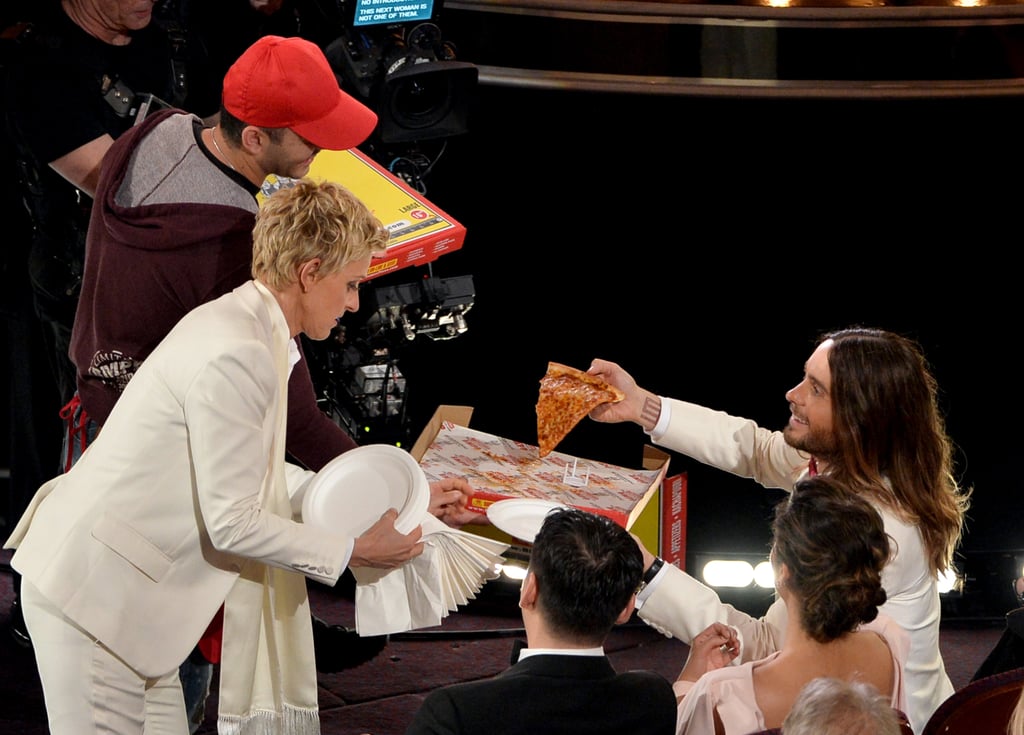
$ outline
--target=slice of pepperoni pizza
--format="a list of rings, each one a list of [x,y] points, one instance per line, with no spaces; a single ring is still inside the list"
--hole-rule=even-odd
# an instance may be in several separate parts
[[[579,422],[597,406],[605,403],[621,401],[625,396],[620,390],[598,378],[578,369],[555,362],[549,362],[546,373],[541,380],[538,402],[536,406],[539,456],[543,457],[550,453]]]

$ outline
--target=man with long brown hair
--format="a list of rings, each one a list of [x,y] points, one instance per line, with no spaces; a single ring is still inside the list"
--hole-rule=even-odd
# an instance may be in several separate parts
[[[806,363],[802,381],[785,394],[792,414],[784,430],[772,432],[750,421],[679,400],[662,397],[639,387],[634,379],[616,363],[595,359],[589,371],[625,392],[624,401],[599,407],[589,415],[601,422],[632,421],[640,425],[655,443],[736,475],[752,478],[763,486],[791,491],[796,481],[807,474],[824,473],[860,490],[880,512],[897,551],[882,575],[888,601],[881,609],[911,634],[911,648],[907,663],[908,716],[915,731],[920,733],[931,714],[953,691],[939,648],[940,605],[937,576],[952,569],[954,550],[959,542],[970,493],[960,487],[953,471],[952,446],[937,402],[937,385],[919,345],[909,338],[884,330],[855,327],[824,334]],[[722,603],[714,591],[644,549],[646,586],[637,600],[641,618],[662,632],[688,642],[713,622],[726,622],[741,630],[743,661],[760,658],[780,648],[786,625],[784,602],[776,600],[764,617],[756,619]]]

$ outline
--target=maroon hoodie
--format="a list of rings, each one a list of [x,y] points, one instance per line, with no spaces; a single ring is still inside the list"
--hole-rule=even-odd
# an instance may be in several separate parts
[[[78,391],[85,412],[101,426],[132,374],[182,316],[195,307],[220,296],[251,279],[252,236],[256,207],[256,188],[216,162],[198,141],[198,119],[177,110],[166,110],[149,116],[144,122],[118,137],[104,158],[88,231],[82,288],[71,341],[71,357],[76,366]],[[357,443],[318,407],[305,358],[294,367],[289,384],[287,450],[298,461],[314,471]],[[140,200],[139,187],[150,187],[147,201],[163,199],[163,203],[121,204]],[[180,199],[168,199],[168,191],[181,193]]]

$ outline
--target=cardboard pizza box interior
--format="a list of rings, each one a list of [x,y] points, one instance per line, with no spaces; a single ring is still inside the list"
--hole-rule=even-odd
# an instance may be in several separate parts
[[[637,535],[648,549],[680,568],[685,570],[686,473],[666,477],[670,455],[650,444],[642,447],[641,462],[644,470],[657,470],[660,480],[652,484],[627,514],[605,512],[591,503],[566,501],[564,496],[552,499],[589,510],[608,515]],[[426,425],[409,452],[420,462],[446,423],[469,428],[473,410],[470,406],[440,405]],[[521,542],[489,524],[468,524],[464,530],[511,543],[513,551],[528,555],[528,547],[524,547]],[[473,508],[484,515],[488,506],[505,497],[520,497],[512,494],[503,496],[492,491],[477,493],[472,502]]]

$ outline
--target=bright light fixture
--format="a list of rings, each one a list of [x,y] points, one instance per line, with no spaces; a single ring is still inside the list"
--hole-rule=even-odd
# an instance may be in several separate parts
[[[520,565],[514,564],[502,564],[500,567],[501,572],[507,577],[514,580],[524,580],[528,569]]]
[[[948,569],[939,575],[938,582],[938,590],[940,594],[952,591],[956,586],[958,579],[955,571],[951,569]]]
[[[749,562],[740,560],[712,560],[705,565],[702,571],[704,582],[713,587],[731,587],[740,588],[749,586],[754,580],[754,568]]]
[[[743,560],[730,560],[712,559],[705,564],[702,571],[702,576],[705,583],[712,587],[744,588],[754,584],[758,587],[766,589],[774,589],[775,585],[774,571],[769,560],[760,561],[755,565]],[[949,570],[938,576],[938,592],[947,593],[957,588],[958,577],[954,570]],[[1020,573],[1024,577],[1024,567]]]
[[[754,583],[759,587],[767,589],[774,589],[775,582],[774,570],[769,560],[765,560],[757,564],[754,568]]]

